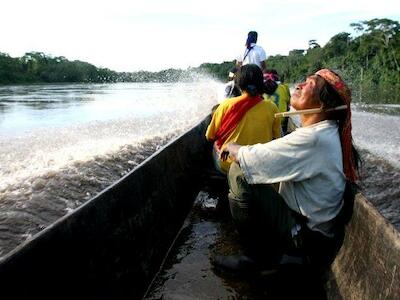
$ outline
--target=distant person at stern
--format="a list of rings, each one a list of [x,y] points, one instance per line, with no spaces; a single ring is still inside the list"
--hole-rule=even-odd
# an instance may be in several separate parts
[[[255,43],[257,43],[257,41],[258,35],[256,31],[251,31],[248,33],[248,37],[246,41],[245,48],[244,52],[241,53],[237,59],[237,66],[239,67],[243,65],[250,64],[254,64],[261,68],[263,72],[266,68],[265,59],[266,61],[266,54],[263,48]]]

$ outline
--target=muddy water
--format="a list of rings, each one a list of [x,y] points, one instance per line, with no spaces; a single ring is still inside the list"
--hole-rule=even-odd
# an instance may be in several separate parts
[[[0,87],[0,257],[62,216],[71,212],[80,205],[123,176],[162,146],[206,116],[216,102],[220,84],[207,78],[201,78],[195,83],[159,84],[71,85],[19,86]],[[363,193],[374,203],[382,214],[400,229],[400,195],[399,154],[400,136],[398,129],[400,125],[400,109],[396,106],[354,106],[353,123],[353,133],[355,141],[363,156],[362,180],[360,185]]]
[[[196,83],[154,84],[74,85],[19,86],[0,88],[0,255],[4,255],[62,216],[70,212],[130,171],[158,149],[208,115],[216,100],[216,82],[200,78]]]
[[[359,150],[363,161],[361,171],[361,177],[360,184],[361,192],[377,207],[378,211],[394,225],[400,231],[400,134],[399,130],[400,126],[400,105],[355,105],[353,116],[353,137],[356,145]]]

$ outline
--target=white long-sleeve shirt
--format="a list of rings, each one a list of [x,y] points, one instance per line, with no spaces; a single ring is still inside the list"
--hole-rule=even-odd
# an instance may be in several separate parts
[[[279,191],[290,208],[308,218],[307,226],[311,229],[319,231],[326,235],[331,236],[331,221],[339,212],[343,204],[342,198],[345,186],[345,176],[343,172],[341,143],[336,122],[327,120],[309,126],[300,128],[288,135],[268,143],[241,147],[238,153],[239,162],[248,183],[253,184],[267,184],[281,182]]]

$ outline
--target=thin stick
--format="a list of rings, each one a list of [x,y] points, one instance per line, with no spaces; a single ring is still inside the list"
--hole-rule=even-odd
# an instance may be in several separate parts
[[[280,117],[287,117],[292,115],[303,114],[307,114],[325,112],[334,111],[338,110],[342,110],[347,109],[347,105],[342,105],[337,107],[324,110],[321,108],[308,109],[302,110],[292,111],[277,113],[273,116],[275,116],[275,118]]]

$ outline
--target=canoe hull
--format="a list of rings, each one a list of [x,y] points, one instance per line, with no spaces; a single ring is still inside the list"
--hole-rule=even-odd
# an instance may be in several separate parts
[[[346,232],[343,244],[332,266],[327,290],[329,299],[337,299],[338,294],[344,299],[400,299],[400,235],[394,226],[384,219],[368,200],[360,194],[358,194],[355,201],[352,219],[346,228]]]
[[[189,210],[195,197],[205,161],[209,154],[204,134],[209,119],[205,119],[200,124],[184,134],[153,155],[130,173],[73,212],[54,223],[29,241],[15,249],[0,261],[0,277],[1,295],[9,295],[15,299],[37,295],[40,299],[47,298],[124,299],[129,298],[136,299],[142,296],[159,266]]]

